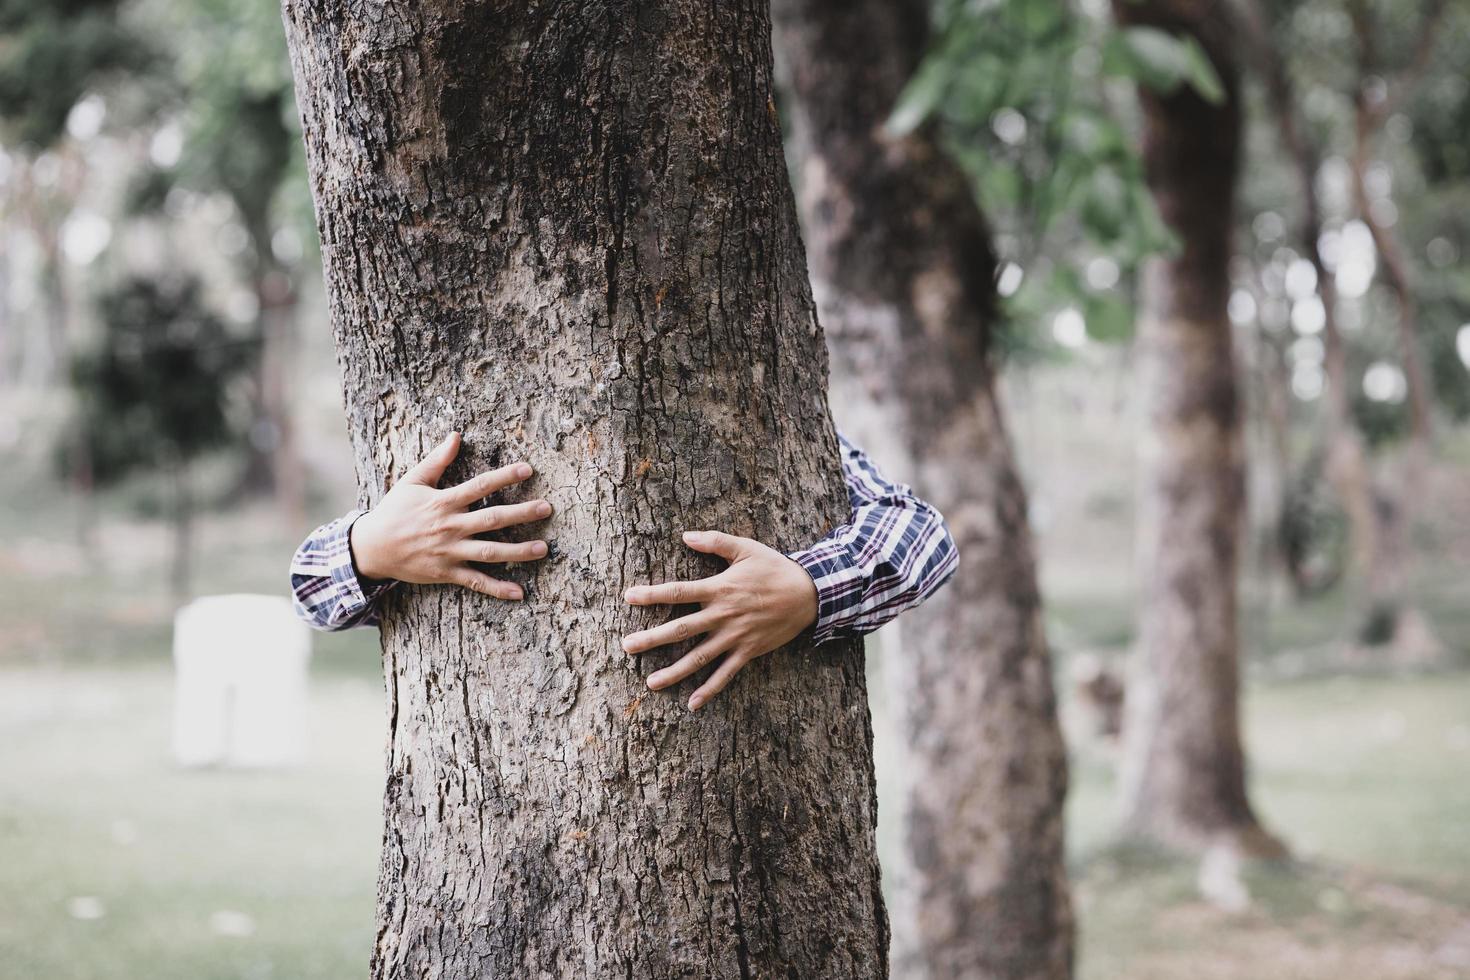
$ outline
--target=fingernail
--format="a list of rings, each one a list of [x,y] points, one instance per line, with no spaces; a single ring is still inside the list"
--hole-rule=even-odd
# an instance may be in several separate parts
[[[653,690],[657,690],[662,681],[662,675],[658,671],[648,677],[646,682],[649,689]]]
[[[515,475],[519,478],[524,479],[529,477],[532,473],[532,469],[528,464],[522,463],[516,466],[515,471]]]
[[[692,695],[688,703],[689,710],[694,711],[703,705],[705,701],[704,697],[697,693]]]
[[[621,642],[621,646],[625,652],[629,653],[633,652],[632,647],[631,637],[624,637]]]
[[[548,549],[546,543],[537,541],[533,544],[531,549],[533,554],[538,557],[546,556]]]
[[[685,541],[689,541],[696,540],[700,533],[696,531],[685,531],[682,536]]]
[[[548,502],[542,501],[536,506],[536,514],[541,517],[549,516],[552,510],[551,506]]]
[[[524,593],[519,589],[514,589],[509,591],[509,598],[518,601],[524,599]]]

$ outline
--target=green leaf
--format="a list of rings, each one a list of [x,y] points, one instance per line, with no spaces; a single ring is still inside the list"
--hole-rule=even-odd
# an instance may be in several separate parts
[[[1125,77],[1165,95],[1187,83],[1204,99],[1213,104],[1221,104],[1226,95],[1222,81],[1206,53],[1195,38],[1174,35],[1154,27],[1139,26],[1120,29],[1109,37],[1104,49],[1103,68],[1105,73],[1117,77]]]
[[[1134,317],[1132,308],[1128,303],[1116,297],[1092,295],[1085,302],[1083,312],[1087,323],[1089,337],[1103,343],[1125,341],[1134,334]]]
[[[1184,40],[1185,55],[1188,63],[1188,68],[1185,79],[1203,99],[1213,105],[1222,105],[1226,100],[1226,92],[1222,81],[1215,67],[1207,54],[1196,38],[1190,37]]]
[[[913,131],[925,122],[934,112],[945,96],[951,71],[945,59],[931,56],[923,62],[918,71],[905,87],[898,99],[885,124],[886,131],[893,136],[903,136]]]

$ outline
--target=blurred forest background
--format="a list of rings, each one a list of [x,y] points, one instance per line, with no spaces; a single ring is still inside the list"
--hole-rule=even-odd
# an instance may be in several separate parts
[[[1040,551],[1047,617],[1073,770],[1067,829],[1080,931],[1082,977],[1470,977],[1470,345],[1470,4],[1437,0],[1242,0],[1245,133],[1229,308],[1247,419],[1248,517],[1241,586],[1245,729],[1254,805],[1297,860],[1216,883],[1210,868],[1116,842],[1117,704],[1138,611],[1134,547],[1139,419],[1133,340],[1143,264],[1178,247],[1143,182],[1137,88],[1195,87],[1207,100],[1224,96],[1200,47],[1151,28],[1120,28],[1104,0],[942,0],[932,50],[892,114],[895,131],[937,119],[995,232],[1005,319],[997,358]],[[356,501],[279,8],[272,0],[0,0],[0,699],[0,977],[331,977],[362,974],[372,939],[384,727],[375,632],[316,637],[309,764],[286,772],[178,771],[168,758],[171,617],[189,595],[284,591],[286,560],[303,533]],[[882,704],[878,704],[879,780],[893,764]]]

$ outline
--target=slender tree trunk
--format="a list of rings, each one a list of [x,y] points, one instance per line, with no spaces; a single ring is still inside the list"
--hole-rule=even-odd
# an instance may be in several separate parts
[[[777,48],[792,98],[798,180],[814,287],[834,356],[834,398],[842,423],[945,513],[959,546],[962,564],[951,585],[903,623],[901,650],[884,664],[904,744],[903,855],[894,890],[895,973],[916,978],[1065,978],[1072,972],[1073,926],[1063,854],[1062,810],[1067,781],[1066,757],[1057,719],[1023,487],[1017,477],[985,347],[994,315],[995,262],[987,229],[962,172],[944,155],[931,131],[887,137],[883,122],[926,49],[928,5],[922,0],[775,0]]]
[[[1226,841],[1250,853],[1276,853],[1280,847],[1261,830],[1247,797],[1244,756],[1239,727],[1238,557],[1244,486],[1240,411],[1228,308],[1234,198],[1239,164],[1241,118],[1232,21],[1224,0],[1114,0],[1114,11],[1122,24],[1151,26],[1198,39],[1223,79],[1227,95],[1222,105],[1210,105],[1187,85],[1163,96],[1141,87],[1146,175],[1162,215],[1183,243],[1179,255],[1152,260],[1145,271],[1138,339],[1142,385],[1148,405],[1142,464],[1140,553],[1143,588],[1137,670],[1129,687],[1123,786],[1126,819],[1131,832],[1188,850]]]
[[[271,431],[267,460],[269,483],[285,521],[298,527],[303,521],[305,510],[305,473],[297,442],[292,399],[294,368],[298,354],[296,312],[298,297],[288,272],[269,252],[269,242],[264,242],[265,248],[254,287],[260,304],[261,361],[259,374],[261,415]]]
[[[1427,460],[1432,434],[1432,384],[1425,365],[1418,329],[1418,307],[1407,259],[1394,233],[1380,218],[1367,188],[1367,172],[1372,158],[1372,143],[1382,126],[1415,90],[1432,60],[1441,33],[1440,27],[1450,6],[1449,0],[1429,0],[1419,17],[1416,36],[1408,63],[1390,82],[1383,79],[1378,49],[1378,29],[1366,0],[1351,0],[1347,6],[1357,43],[1357,83],[1354,93],[1354,143],[1350,161],[1354,201],[1359,217],[1369,229],[1385,273],[1385,279],[1397,302],[1400,357],[1405,375],[1410,417],[1409,485],[1415,485]],[[1370,93],[1374,80],[1385,90],[1376,98]]]
[[[47,216],[47,206],[38,203],[39,216],[34,226],[41,252],[40,284],[44,311],[44,353],[39,361],[43,366],[37,375],[43,387],[67,381],[70,368],[73,314],[72,298],[69,292],[60,233],[60,222]],[[85,433],[74,430],[70,436],[70,443],[64,446],[68,483],[72,491],[75,509],[75,538],[78,545],[90,552],[95,544],[96,524],[94,475],[89,443]],[[67,200],[75,200],[75,193],[65,195]]]
[[[189,598],[191,590],[192,550],[194,503],[190,485],[188,463],[179,459],[170,465],[168,471],[171,496],[172,550],[170,581],[173,597],[180,605]]]
[[[1418,306],[1406,258],[1396,237],[1379,216],[1367,188],[1367,172],[1371,162],[1371,141],[1375,125],[1374,115],[1366,105],[1366,94],[1360,89],[1356,96],[1355,139],[1350,168],[1355,206],[1359,217],[1368,228],[1381,261],[1385,280],[1394,297],[1398,313],[1397,334],[1399,353],[1406,381],[1412,450],[1422,457],[1427,456],[1431,435],[1431,410],[1432,394],[1429,376],[1424,364],[1418,325]]]
[[[688,692],[649,694],[642,677],[673,654],[628,659],[617,638],[654,618],[621,602],[627,584],[713,573],[717,564],[683,549],[679,530],[712,526],[791,549],[811,543],[848,511],[826,399],[826,354],[812,303],[771,93],[769,19],[762,3],[473,4],[456,0],[345,9],[321,0],[285,0],[285,12],[359,478],[368,501],[452,428],[466,435],[451,481],[498,462],[525,458],[538,469],[530,489],[554,501],[549,560],[505,572],[527,587],[519,606],[440,586],[395,588],[382,627],[390,729],[374,977],[885,977],[887,932],[875,855],[871,732],[859,643],[842,641],[813,650],[803,639],[747,668],[725,693],[695,715],[683,708]]]
[[[1275,38],[1275,33],[1260,0],[1250,0],[1244,5],[1252,49],[1259,63],[1271,111],[1277,123],[1280,138],[1294,172],[1301,211],[1297,240],[1316,274],[1318,295],[1323,305],[1324,368],[1327,380],[1324,442],[1326,447],[1325,473],[1348,518],[1351,540],[1351,564],[1356,578],[1366,577],[1374,566],[1380,535],[1366,450],[1352,414],[1346,347],[1337,318],[1337,296],[1333,274],[1327,267],[1320,245],[1323,229],[1322,207],[1317,185],[1321,151],[1303,130],[1290,77]]]
[[[0,384],[12,391],[22,377],[22,361],[19,355],[23,345],[18,342],[17,327],[12,301],[12,254],[14,238],[8,222],[13,209],[0,204],[0,220],[7,220],[6,226],[0,230]]]
[[[261,346],[253,393],[253,419],[245,469],[238,489],[245,494],[270,494],[287,524],[299,527],[305,511],[305,475],[296,439],[291,392],[297,348],[297,294],[289,274],[272,253],[269,223],[263,216],[248,221],[253,255],[251,286],[257,302],[256,331]]]

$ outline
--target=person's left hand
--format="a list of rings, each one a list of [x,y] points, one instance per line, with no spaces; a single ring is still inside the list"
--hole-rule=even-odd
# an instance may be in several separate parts
[[[649,689],[659,690],[680,682],[724,654],[724,661],[689,698],[689,710],[697,710],[726,686],[732,677],[747,663],[791,641],[816,619],[818,611],[817,590],[803,566],[755,540],[714,531],[684,532],[683,542],[694,550],[724,557],[731,565],[714,576],[690,582],[673,582],[629,587],[623,598],[632,605],[681,604],[701,603],[701,610],[655,627],[627,635],[621,643],[628,654],[637,654],[706,633],[707,637],[674,664],[652,673],[647,680]]]

